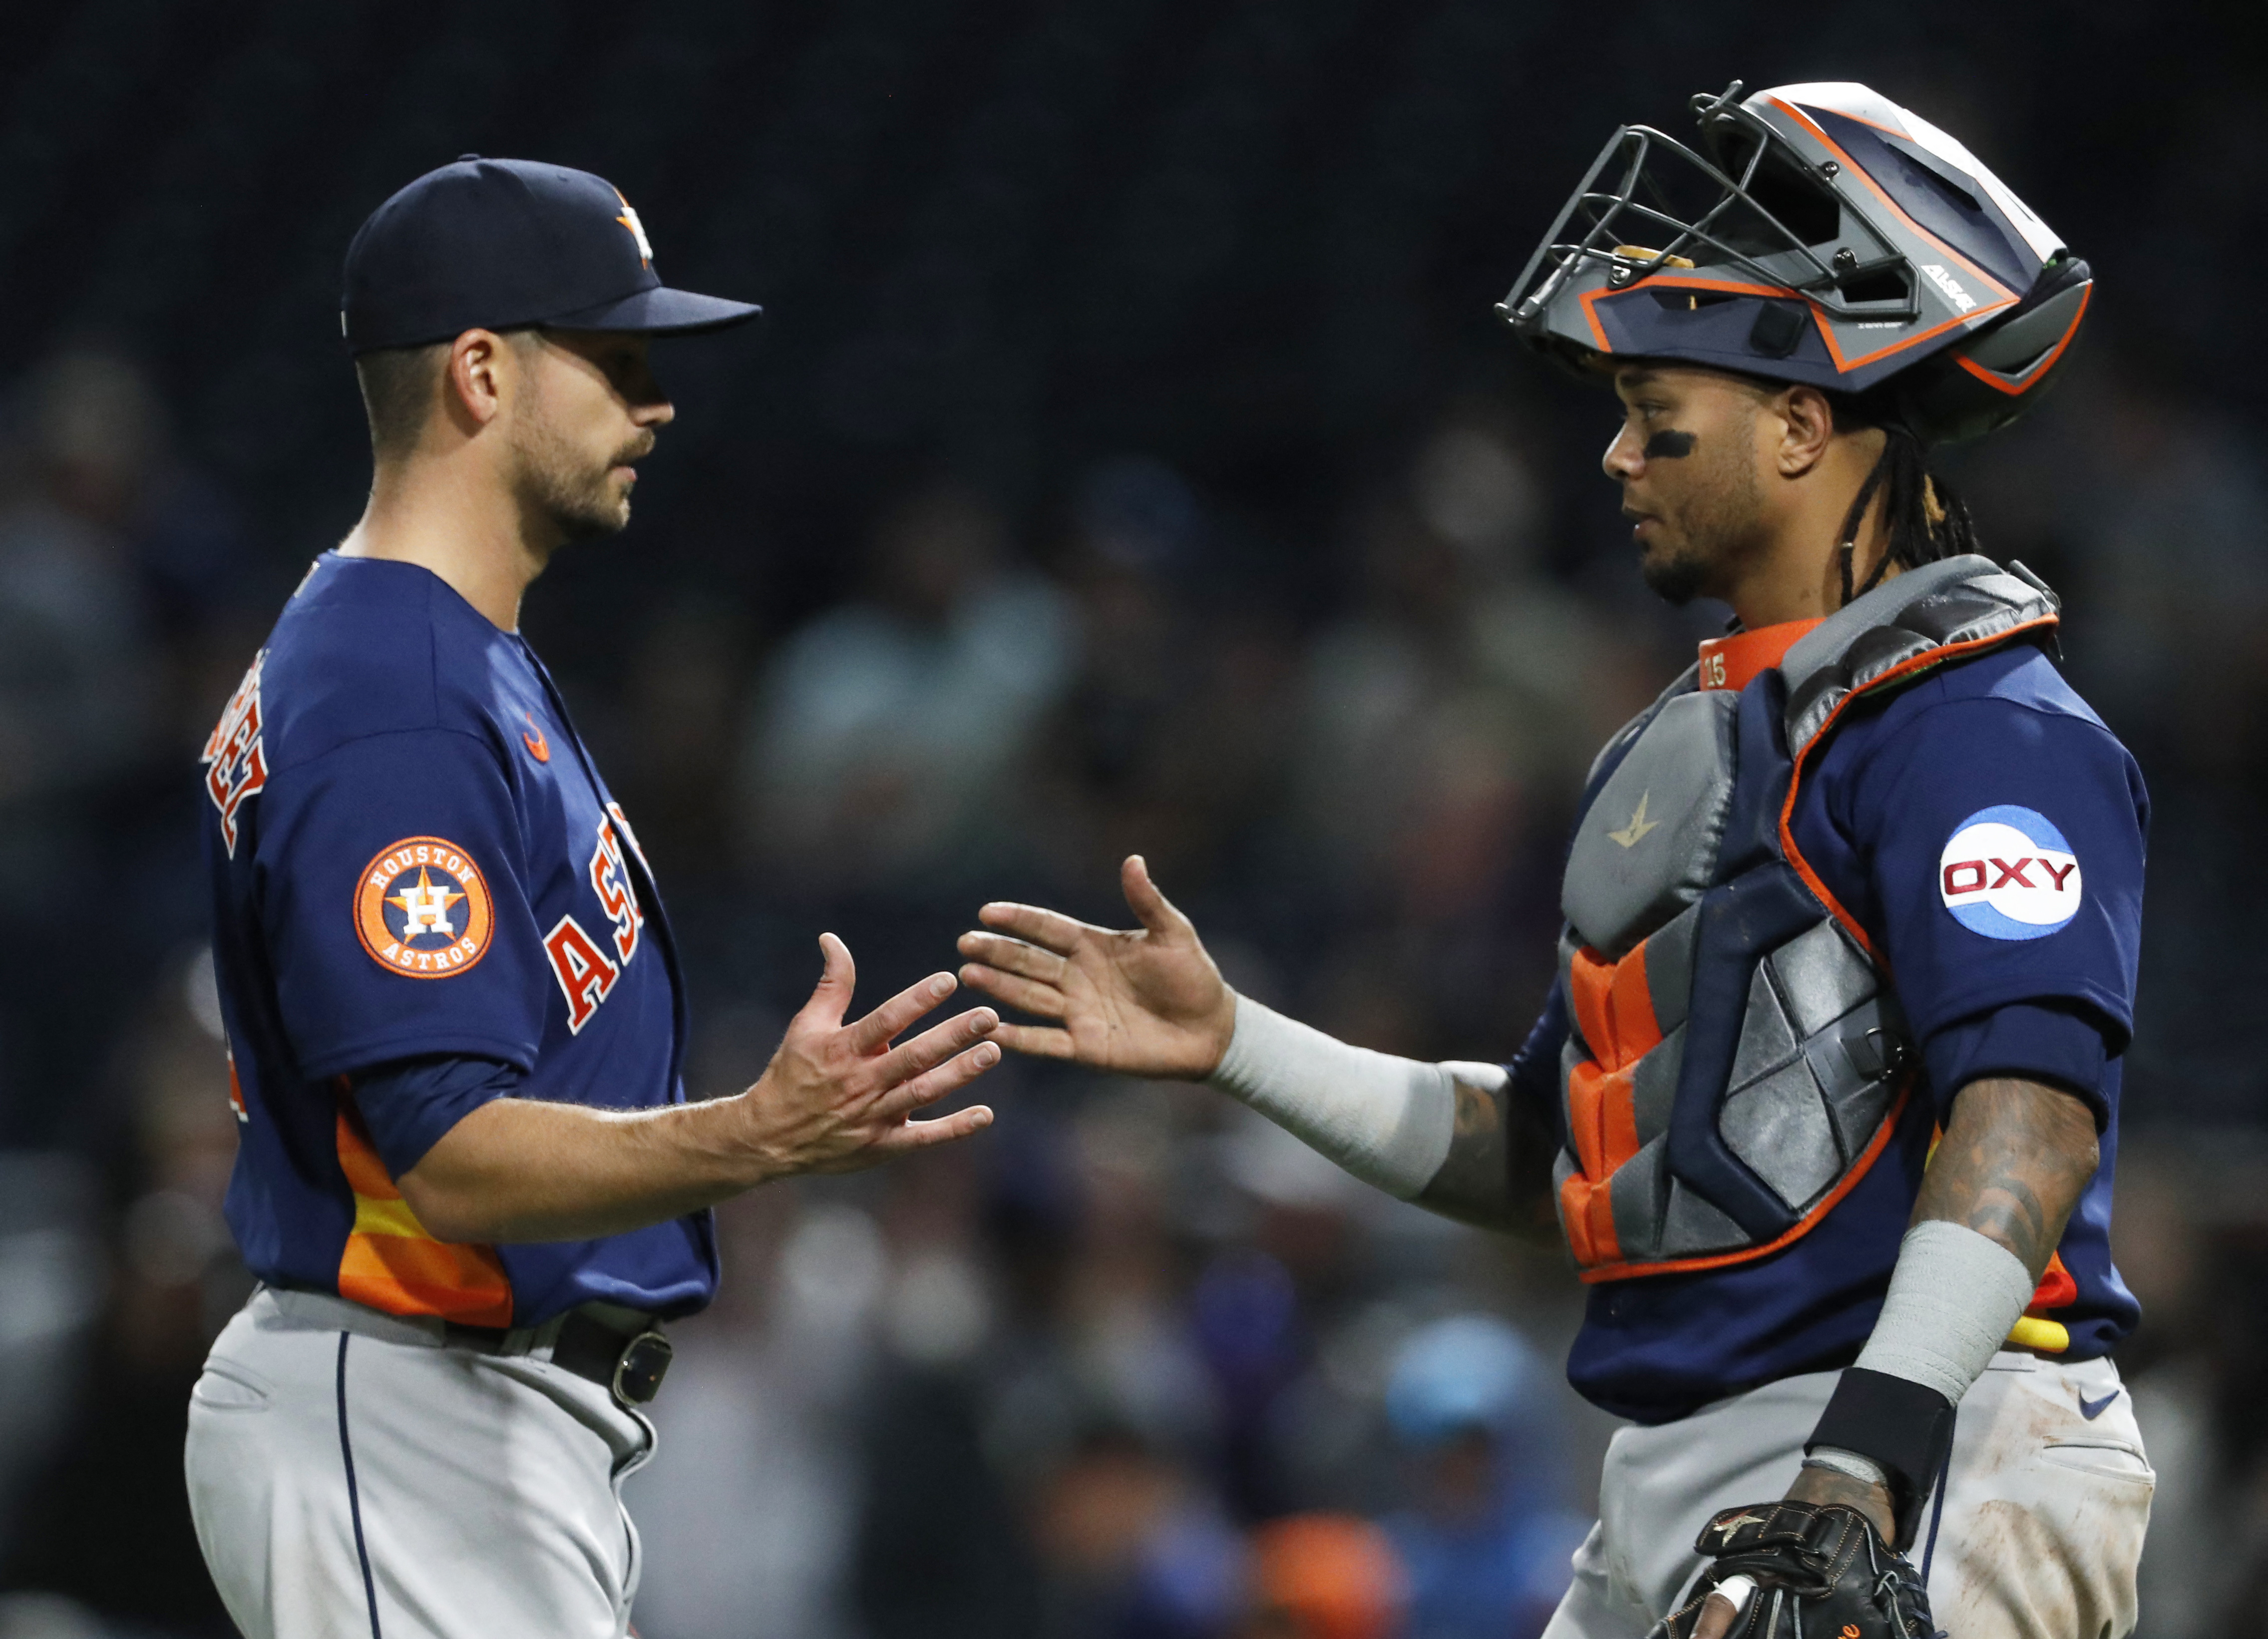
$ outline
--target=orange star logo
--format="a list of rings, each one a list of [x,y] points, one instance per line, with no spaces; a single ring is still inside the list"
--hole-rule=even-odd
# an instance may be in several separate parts
[[[429,933],[453,935],[456,931],[447,914],[451,907],[467,896],[431,884],[427,868],[420,867],[417,885],[389,897],[386,902],[402,910],[405,916],[404,939]]]
[[[651,267],[652,247],[637,213],[617,189],[617,199],[622,204],[622,214],[615,218],[633,234],[641,256],[642,267]]]
[[[356,884],[353,915],[360,942],[372,959],[394,974],[409,978],[442,978],[468,971],[482,959],[491,941],[496,924],[490,893],[478,866],[465,851],[439,837],[409,837],[387,847],[371,860]]]

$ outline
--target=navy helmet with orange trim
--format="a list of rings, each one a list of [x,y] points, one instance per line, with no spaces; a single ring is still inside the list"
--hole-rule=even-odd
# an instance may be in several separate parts
[[[1741,100],[1739,84],[1691,100],[1701,129],[1698,151],[1648,126],[1625,126],[1614,134],[1499,308],[1530,344],[1594,367],[1603,358],[1683,361],[1853,395],[1872,417],[1908,427],[1925,445],[1977,436],[2010,422],[2034,402],[2064,356],[2088,306],[2092,272],[2043,222],[1957,140],[1864,85],[1848,82],[1783,85]]]

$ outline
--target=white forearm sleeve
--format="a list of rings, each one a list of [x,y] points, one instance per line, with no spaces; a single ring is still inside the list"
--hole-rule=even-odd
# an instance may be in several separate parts
[[[1933,1388],[1956,1406],[2002,1344],[2032,1298],[2036,1285],[2016,1255],[1979,1232],[1948,1222],[1928,1219],[1905,1233],[1880,1318],[1856,1365]]]
[[[1425,1063],[1351,1045],[1238,995],[1233,1038],[1210,1082],[1259,1111],[1352,1174],[1403,1200],[1414,1199],[1432,1179],[1448,1154],[1454,1128],[1456,1082],[1460,1079],[1493,1091],[1506,1079],[1502,1066]]]

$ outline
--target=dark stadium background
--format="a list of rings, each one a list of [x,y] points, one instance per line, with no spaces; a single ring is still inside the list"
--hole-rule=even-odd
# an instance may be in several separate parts
[[[2080,355],[2047,409],[1987,451],[1955,456],[1988,542],[2064,587],[2070,673],[2140,757],[2156,802],[2141,1029],[2127,1081],[2119,1254],[2150,1315],[2123,1356],[2162,1477],[2141,1633],[2216,1633],[2268,1586],[2261,1277],[2268,1245],[2259,847],[2268,705],[2258,247],[2268,238],[2268,94],[2237,8],[1510,4],[1502,0],[847,0],[833,4],[91,4],[11,8],[0,41],[0,1635],[224,1634],[180,1495],[181,1408],[206,1340],[246,1289],[213,1216],[232,1137],[204,969],[195,750],[303,565],[354,522],[368,474],[359,405],[336,333],[338,262],[357,221],[409,177],[464,152],[549,159],[602,173],[637,206],[670,283],[764,302],[759,325],[659,350],[680,413],[643,476],[628,535],[562,558],[525,617],[653,855],[691,971],[704,1094],[754,1078],[830,926],[851,941],[869,998],[941,964],[982,898],[1030,896],[1108,919],[1117,853],[1140,847],[1246,986],[1353,1037],[1431,1057],[1508,1055],[1543,992],[1570,768],[1709,624],[1646,602],[1596,463],[1609,406],[1516,353],[1491,306],[1615,123],[1690,129],[1685,98],[1726,84],[1860,78],[1959,135],[2096,266],[2099,294]],[[1322,1540],[1411,1555],[1458,1517],[1462,1460],[1492,1462],[1508,1633],[1532,1631],[1604,1431],[1553,1385],[1575,1298],[1558,1264],[1335,1188],[1205,1096],[1009,1068],[995,1079],[1002,1124],[964,1150],[846,1184],[772,1190],[725,1214],[734,1272],[662,1403],[663,1456],[630,1488],[652,1553],[640,1624],[652,1637],[1242,1634],[1256,1587],[1297,1604]],[[927,701],[960,686],[938,646],[976,609],[1041,616],[1006,716],[969,694],[968,762],[877,749],[821,812],[784,742],[795,691],[880,640]],[[1388,1394],[1431,1338],[1448,1388],[1515,1406],[1448,1440]],[[1322,1632],[1394,1632],[1388,1557]],[[1446,750],[1411,753],[1395,712],[1459,725]]]

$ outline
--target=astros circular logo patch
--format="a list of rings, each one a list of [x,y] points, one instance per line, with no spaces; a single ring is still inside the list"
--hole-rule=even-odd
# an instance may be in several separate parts
[[[356,927],[364,949],[380,965],[409,978],[446,978],[469,970],[485,956],[494,930],[491,900],[479,868],[464,851],[438,837],[416,837],[393,844],[372,860],[356,885]]]
[[[2065,927],[2077,913],[2082,902],[2082,872],[2063,833],[2038,812],[2021,806],[1999,805],[1979,810],[1962,822],[1946,844],[1940,856],[1939,885],[1943,904],[1962,926],[1986,937],[2015,941],[2042,938]]]

